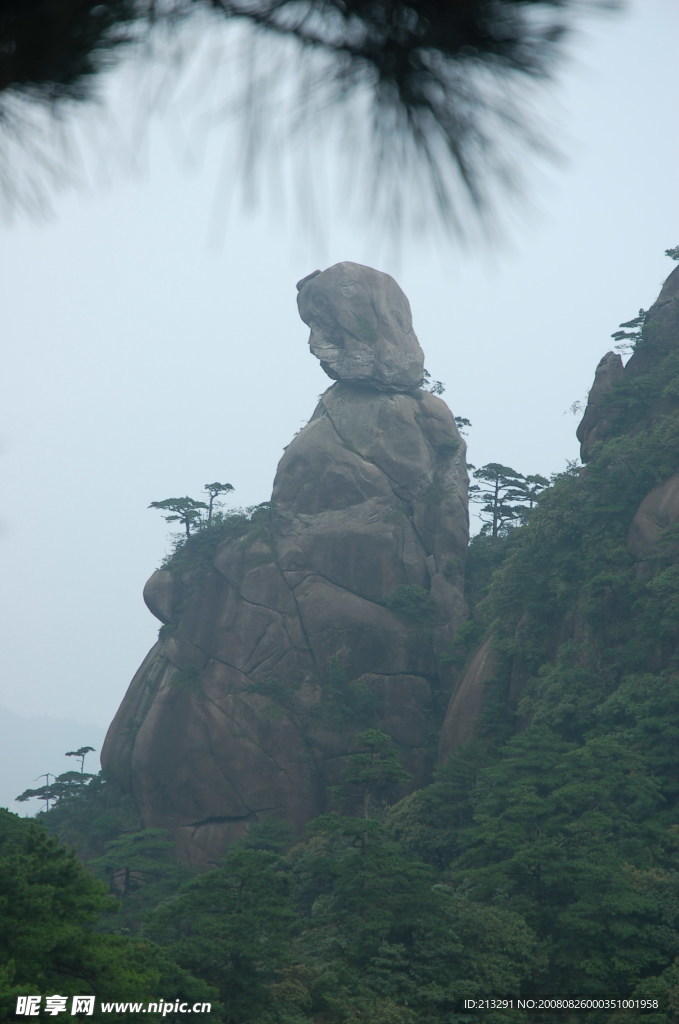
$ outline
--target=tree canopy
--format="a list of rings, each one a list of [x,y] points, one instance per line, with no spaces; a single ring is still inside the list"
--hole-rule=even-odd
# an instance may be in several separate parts
[[[206,502],[186,496],[178,498],[168,498],[161,501],[151,502],[148,507],[157,509],[164,513],[170,513],[163,516],[168,523],[179,522],[184,529],[186,538],[191,536],[192,529],[196,529],[202,526],[210,527],[216,519],[218,511],[221,506],[217,500],[220,495],[232,492],[235,488],[229,483],[214,482],[203,485],[208,498]]]
[[[14,1020],[17,998],[29,995],[50,996],[57,992],[70,1003],[73,996],[94,995],[97,1000],[155,1000],[161,990],[166,1000],[214,997],[215,993],[171,962],[159,948],[146,939],[99,930],[101,916],[114,910],[117,902],[108,895],[104,886],[63,846],[38,823],[21,819],[0,809],[0,911],[3,919],[0,933],[0,1022]],[[101,1012],[97,1001],[92,1021],[120,1021],[123,1016]],[[144,1017],[151,1022],[163,1019],[178,1020],[177,1015],[148,1014]]]

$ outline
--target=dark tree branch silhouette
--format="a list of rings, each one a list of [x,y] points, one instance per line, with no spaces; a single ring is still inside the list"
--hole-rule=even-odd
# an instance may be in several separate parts
[[[195,14],[210,12],[215,18],[253,27],[259,36],[297,42],[303,59],[290,50],[286,58],[291,80],[306,70],[314,53],[323,56],[319,68],[307,77],[294,100],[301,121],[290,128],[290,142],[301,127],[327,120],[328,109],[336,114],[360,94],[369,98],[368,127],[362,145],[367,148],[374,192],[387,190],[390,209],[397,209],[414,183],[403,178],[416,176],[420,193],[432,198],[440,214],[462,230],[461,214],[470,207],[483,216],[495,185],[516,183],[517,141],[537,148],[544,144],[521,94],[520,84],[549,78],[562,51],[562,43],[580,12],[619,6],[614,0],[463,0],[390,2],[383,0],[108,0],[4,0],[0,8],[0,125],[6,132],[20,133],[22,111],[15,106],[17,97],[46,106],[56,113],[75,101],[91,99],[102,72],[131,52],[143,53],[141,46],[159,28],[173,33]],[[280,82],[266,84],[263,65],[253,74],[252,95],[243,99],[256,112],[267,104],[263,91],[280,88]],[[21,203],[20,189],[13,200]]]

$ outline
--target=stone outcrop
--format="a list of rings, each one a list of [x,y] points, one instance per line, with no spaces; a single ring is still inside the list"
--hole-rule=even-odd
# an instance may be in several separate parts
[[[643,337],[623,368],[621,356],[613,352],[607,353],[599,363],[584,415],[576,434],[581,444],[581,458],[584,463],[591,458],[593,444],[619,434],[645,429],[651,422],[673,410],[677,406],[674,394],[663,394],[668,381],[662,379],[662,366],[666,358],[676,351],[679,325],[679,265],[667,278],[656,301],[644,316]],[[643,411],[641,421],[635,425],[627,417],[622,420],[617,419],[616,391],[636,389],[640,392],[648,386],[649,375],[661,375],[652,383],[652,398]]]
[[[421,388],[422,353],[412,328],[408,301],[392,279],[369,268],[343,263],[299,282],[299,311],[311,328],[310,345],[336,383],[323,394],[311,419],[285,450],[273,484],[272,501],[252,514],[200,532],[173,563],[153,574],[144,591],[148,606],[165,625],[160,638],[139,669],[110,728],[102,754],[102,765],[133,793],[146,825],[170,829],[185,860],[200,867],[214,863],[250,823],[274,813],[299,832],[310,819],[334,806],[355,814],[366,795],[345,782],[350,757],[364,748],[361,733],[376,728],[390,737],[412,782],[387,794],[393,797],[428,782],[450,686],[440,659],[465,613],[462,592],[467,535],[467,477],[464,445],[446,403]]]
[[[439,761],[444,762],[473,740],[477,734],[480,719],[483,711],[488,683],[494,678],[497,668],[498,656],[493,647],[493,636],[486,638],[474,654],[461,677],[449,704],[439,739]]]
[[[679,556],[679,539],[676,535],[676,528],[679,523],[679,474],[675,474],[649,492],[641,503],[634,517],[627,536],[627,545],[630,552],[636,559],[642,560],[648,557],[659,542],[670,539],[674,550]],[[675,526],[675,535],[669,539],[668,531]]]
[[[666,280],[656,301],[644,316],[642,336],[624,368],[619,355],[609,352],[599,363],[584,415],[577,432],[583,462],[590,461],[594,444],[618,436],[646,433],[666,417],[675,417],[677,413],[676,365],[677,339],[679,331],[679,267],[676,267]],[[679,555],[679,543],[668,534],[679,521],[679,475],[672,474],[649,491],[639,505],[628,530],[627,546],[631,554],[640,564],[640,572],[645,572],[644,562],[650,557],[659,544],[664,544],[668,555],[670,545]],[[625,402],[625,394],[636,394],[637,413],[629,412]],[[624,416],[618,416],[618,403],[625,412]]]
[[[616,383],[622,379],[624,370],[620,354],[610,351],[601,359],[596,369],[594,381],[589,394],[585,412],[576,432],[577,439],[580,443],[581,458],[584,463],[590,458],[593,445],[598,441],[607,438],[610,428],[610,422],[606,412],[606,396],[610,394]]]

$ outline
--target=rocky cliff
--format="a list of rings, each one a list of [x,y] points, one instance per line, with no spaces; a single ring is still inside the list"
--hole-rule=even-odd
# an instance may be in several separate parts
[[[409,781],[383,779],[383,794],[392,798],[424,784],[430,776],[436,739],[451,686],[440,660],[464,614],[463,571],[468,532],[465,446],[446,403],[421,388],[424,358],[413,330],[408,300],[393,279],[370,268],[344,262],[300,281],[298,299],[301,318],[311,327],[310,348],[336,383],[323,394],[307,426],[292,440],[279,463],[270,503],[228,535],[206,529],[167,567],[153,574],[144,592],[148,606],[166,626],[136,675],[110,728],[102,753],[102,766],[133,793],[146,825],[170,829],[185,860],[200,867],[214,863],[250,823],[275,814],[298,832],[311,819],[334,806],[355,814],[366,794],[346,771],[357,751],[381,757],[363,734],[374,729],[390,738]]]
[[[620,355],[609,351],[601,360],[597,368],[583,418],[577,430],[577,437],[581,444],[581,457],[583,462],[590,461],[596,442],[603,442],[622,434],[647,429],[661,417],[671,412],[676,406],[675,388],[677,341],[677,333],[679,318],[679,266],[667,278],[655,303],[637,319],[640,326],[632,354],[624,367]],[[636,410],[630,409],[629,396],[633,393]]]
[[[679,548],[679,266],[668,277],[654,305],[635,322],[634,351],[624,366],[620,354],[608,351],[599,364],[578,431],[583,467],[568,472],[542,497],[527,526],[508,539],[505,561],[478,615],[483,639],[456,683],[439,739],[442,762],[482,732],[494,713],[504,720],[504,728],[522,727],[530,717],[531,700],[562,685],[566,695],[552,717],[575,718],[632,671],[659,672],[676,668],[676,607],[673,603]],[[647,622],[638,610],[655,602],[653,614]]]

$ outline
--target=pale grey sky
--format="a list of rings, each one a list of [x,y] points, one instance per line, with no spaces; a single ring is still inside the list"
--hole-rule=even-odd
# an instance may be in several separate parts
[[[532,206],[507,217],[507,241],[463,249],[436,232],[403,233],[399,247],[361,216],[346,214],[344,192],[332,183],[316,200],[317,232],[305,228],[299,195],[277,210],[274,189],[255,210],[245,208],[235,183],[222,173],[223,131],[214,130],[194,167],[176,156],[191,116],[157,115],[145,131],[138,172],[101,174],[108,156],[105,123],[90,186],[56,197],[51,219],[2,225],[2,298],[7,346],[0,427],[0,460],[5,494],[0,523],[2,618],[0,705],[20,716],[40,715],[83,722],[82,744],[92,742],[85,727],[106,728],[159,627],[142,602],[141,587],[167,551],[169,529],[148,502],[199,491],[207,480],[231,481],[236,506],[267,500],[281,450],[309,417],[328,381],[307,348],[308,330],[297,316],[295,282],[311,271],[349,258],[395,275],[409,298],[428,370],[447,384],[445,398],[455,413],[470,418],[469,458],[476,466],[497,460],[528,474],[557,472],[578,454],[571,403],[584,398],[614,329],[653,301],[672,266],[662,251],[678,243],[676,72],[679,13],[675,0],[633,0],[618,17],[587,19],[570,49],[573,58],[541,107],[565,160],[553,167],[525,159]],[[114,84],[119,137],[129,149],[135,92],[124,72]],[[276,179],[275,154],[268,153],[263,184]],[[35,773],[45,770],[37,751]]]

